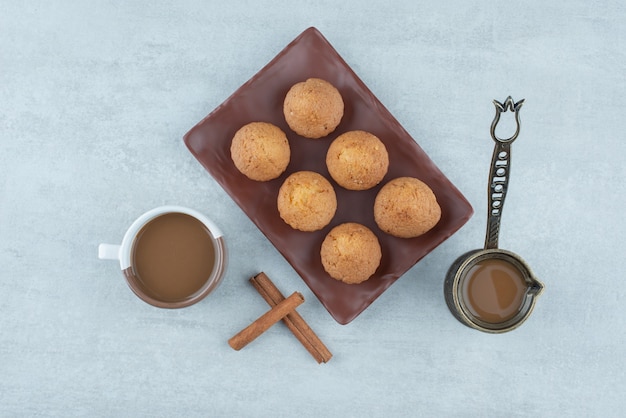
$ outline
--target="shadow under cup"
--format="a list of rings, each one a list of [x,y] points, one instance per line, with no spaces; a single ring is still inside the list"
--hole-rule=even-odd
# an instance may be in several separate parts
[[[136,220],[127,231],[118,252],[122,272],[131,290],[142,300],[154,306],[162,308],[180,308],[189,306],[198,302],[206,297],[220,284],[227,265],[226,249],[221,231],[207,218],[195,211],[181,207],[161,207],[148,212]],[[105,255],[100,258],[113,258]]]

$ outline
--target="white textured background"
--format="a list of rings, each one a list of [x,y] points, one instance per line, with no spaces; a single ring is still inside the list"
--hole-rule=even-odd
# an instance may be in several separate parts
[[[368,416],[387,417],[420,416],[588,416],[617,417],[626,415],[626,369],[625,178],[626,9],[623,2],[578,0],[507,2],[207,1],[65,2],[0,1],[0,416]],[[354,322],[338,326],[287,263],[187,151],[181,137],[308,26],[316,26],[474,206],[476,213],[467,225],[407,273]],[[513,170],[500,239],[501,246],[522,255],[547,286],[530,320],[514,332],[496,336],[470,330],[452,318],[443,300],[442,283],[448,266],[461,252],[482,246],[485,225],[487,172],[493,145],[489,135],[494,99],[503,100],[525,98],[520,136],[513,147]],[[96,260],[99,242],[119,242],[127,226],[141,213],[160,204],[183,204],[207,213],[225,232],[231,253],[230,271],[221,287],[202,303],[180,311],[158,310],[138,300],[127,287],[115,263]],[[232,351],[225,341],[267,309],[246,278],[263,269],[285,293],[301,290],[307,301],[299,310],[335,355],[329,364],[317,365],[283,325],[276,326],[241,352]]]

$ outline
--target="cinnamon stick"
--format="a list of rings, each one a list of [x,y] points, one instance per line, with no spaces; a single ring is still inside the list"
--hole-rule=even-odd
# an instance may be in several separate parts
[[[294,292],[292,295],[277,304],[264,314],[229,340],[228,342],[231,347],[236,350],[240,350],[259,336],[277,322],[291,312],[298,306],[304,302],[304,297],[298,292]]]
[[[297,311],[293,310],[284,317],[282,319],[288,328],[314,358],[319,363],[326,363],[332,358],[332,354],[310,327]],[[262,272],[251,278],[250,281],[255,288],[270,306],[275,306],[286,298],[283,295],[266,274]]]

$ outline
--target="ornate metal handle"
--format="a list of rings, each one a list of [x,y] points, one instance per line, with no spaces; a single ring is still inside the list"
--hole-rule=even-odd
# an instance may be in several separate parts
[[[489,176],[488,199],[489,204],[486,236],[485,241],[485,249],[494,249],[498,248],[498,241],[501,217],[503,207],[508,187],[511,162],[511,144],[518,136],[520,129],[519,111],[524,103],[524,98],[516,103],[513,100],[510,96],[502,103],[495,100],[493,102],[496,108],[496,114],[491,126],[491,135],[496,144],[493,151]],[[495,133],[496,127],[500,119],[500,114],[509,110],[515,113],[516,131],[510,138],[504,139],[499,138]]]

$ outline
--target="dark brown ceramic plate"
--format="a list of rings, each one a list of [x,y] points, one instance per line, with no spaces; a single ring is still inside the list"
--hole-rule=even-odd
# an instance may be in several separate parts
[[[289,262],[338,323],[346,324],[353,320],[405,272],[468,221],[473,211],[467,200],[434,164],[413,139],[356,75],[317,29],[309,28],[294,40],[267,65],[185,135],[184,141],[191,152]],[[373,218],[373,204],[376,194],[388,180],[402,176],[418,177],[432,188],[442,209],[442,218],[435,228],[419,238],[401,239],[387,235],[378,228]],[[332,139],[349,130],[364,130],[373,133],[385,143],[390,159],[389,173],[378,187],[365,191],[347,191],[333,182],[325,165],[325,156]],[[362,284],[350,285],[332,279],[323,269],[319,253],[322,241],[332,227],[348,221],[364,224],[378,236],[383,252],[381,263],[375,275]],[[329,179],[335,188],[338,201],[337,212],[330,225],[318,232],[303,232],[292,229],[279,218],[276,201],[279,188],[288,175],[299,170],[317,171]],[[335,132],[323,139],[304,139],[290,130],[283,117],[282,108],[284,98],[291,85],[311,77],[322,78],[332,83],[341,93],[345,103],[344,117]],[[275,124],[287,134],[292,152],[290,164],[283,176],[268,182],[250,181],[236,169],[230,157],[230,146],[233,135],[242,125],[253,121],[263,121]]]

